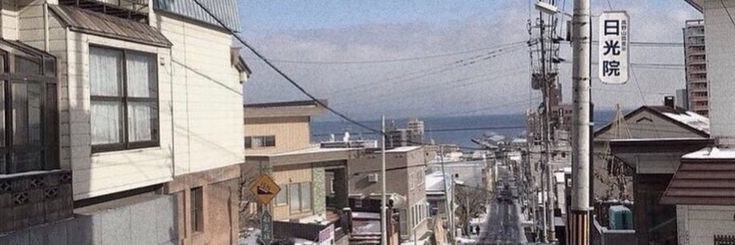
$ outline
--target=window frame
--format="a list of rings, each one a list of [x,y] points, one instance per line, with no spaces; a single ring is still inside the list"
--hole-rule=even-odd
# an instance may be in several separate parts
[[[203,187],[194,187],[196,188],[191,188],[190,193],[190,223],[192,232],[196,233],[199,232],[204,232],[204,218],[203,191]]]
[[[115,143],[91,145],[91,153],[115,151],[155,147],[160,146],[160,96],[158,58],[158,54],[94,44],[89,44],[89,48],[88,56],[91,56],[91,49],[101,49],[112,50],[121,52],[121,84],[118,85],[121,93],[117,96],[110,96],[90,95],[90,104],[95,101],[110,102],[119,102],[121,107],[120,112],[119,133],[122,134],[121,142]],[[155,89],[151,96],[156,96],[147,98],[137,97],[128,97],[128,70],[127,65],[129,53],[151,57],[153,62],[152,78]],[[151,118],[151,139],[147,141],[139,141],[131,142],[129,138],[129,115],[128,108],[131,103],[150,103],[153,111],[155,108],[155,119]],[[91,87],[92,82],[90,77],[89,83]],[[90,131],[92,126],[90,117]],[[154,115],[152,111],[151,117]]]
[[[21,173],[40,170],[50,170],[59,168],[58,155],[58,108],[56,107],[58,98],[56,58],[18,42],[9,42],[0,38],[0,54],[2,61],[0,65],[0,90],[2,94],[0,98],[3,102],[0,114],[2,118],[3,137],[0,146],[0,175]],[[29,141],[19,145],[15,140],[17,132],[15,123],[21,116],[16,113],[18,109],[15,104],[16,96],[13,89],[20,84],[26,85],[25,112],[22,122],[28,134],[26,137]],[[31,137],[30,97],[28,95],[31,85],[38,85],[37,117],[39,129],[38,143],[34,144],[30,141]],[[20,160],[15,160],[16,155],[23,156],[23,154],[33,154],[38,156],[38,165],[29,168],[28,165],[19,164]],[[38,70],[28,73],[24,70],[19,70],[19,60],[30,61],[37,65]]]
[[[244,145],[245,149],[250,149],[269,148],[276,147],[277,143],[276,142],[276,136],[274,135],[257,135],[253,136],[245,136],[244,139]],[[253,144],[253,139],[257,139],[260,144]]]
[[[299,182],[297,183],[291,183],[287,185],[289,190],[288,201],[289,210],[290,214],[301,214],[313,211],[313,197],[312,182]],[[309,186],[308,190],[309,192],[309,200],[307,200],[309,203],[309,208],[304,208],[304,201],[303,197],[304,193],[302,192],[303,186],[308,184]],[[291,193],[291,186],[296,186],[296,192],[298,197],[296,201],[295,199],[290,196],[294,193]],[[293,208],[292,205],[295,200],[298,205],[298,208]]]
[[[274,197],[275,203],[274,201],[275,206],[285,206],[289,205],[289,200],[288,185],[281,185],[279,184],[280,189],[281,189],[279,193],[277,193],[275,199]],[[281,195],[284,195],[284,200],[279,200]]]

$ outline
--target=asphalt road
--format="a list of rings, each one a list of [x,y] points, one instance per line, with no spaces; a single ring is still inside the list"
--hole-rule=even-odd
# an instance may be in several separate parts
[[[516,206],[517,205],[516,200],[510,201],[499,201],[495,199],[491,201],[486,227],[481,228],[481,235],[478,244],[521,244],[520,238],[519,236],[521,235],[519,222],[520,222]],[[497,188],[503,188],[503,184],[508,183],[509,173],[507,168],[502,166],[498,168],[498,177],[499,183]],[[500,192],[496,189],[496,195]]]

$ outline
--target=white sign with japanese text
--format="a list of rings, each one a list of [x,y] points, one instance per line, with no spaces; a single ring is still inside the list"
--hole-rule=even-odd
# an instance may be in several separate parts
[[[599,69],[598,77],[603,83],[610,84],[625,84],[629,79],[629,46],[630,42],[629,33],[629,17],[626,11],[604,11],[599,19],[599,25],[598,58],[598,71]]]

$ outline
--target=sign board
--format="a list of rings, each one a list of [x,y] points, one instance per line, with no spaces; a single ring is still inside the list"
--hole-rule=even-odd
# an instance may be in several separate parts
[[[610,84],[625,84],[629,79],[629,46],[630,42],[629,33],[629,17],[626,11],[604,11],[599,19],[598,58],[598,77],[603,83]]]
[[[263,244],[270,244],[273,239],[273,226],[272,217],[268,210],[264,210],[261,216],[261,232],[260,239]]]
[[[265,174],[260,174],[262,175],[258,176],[249,189],[255,196],[256,200],[259,204],[264,205],[268,203],[280,192],[280,188],[270,176]]]
[[[335,225],[331,224],[330,225],[326,227],[319,232],[319,243],[322,244],[331,244],[331,242],[334,238],[334,226]]]

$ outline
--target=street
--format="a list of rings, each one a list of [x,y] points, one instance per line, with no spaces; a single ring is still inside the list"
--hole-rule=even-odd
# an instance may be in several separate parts
[[[478,244],[522,244],[520,222],[518,214],[517,201],[513,198],[511,194],[502,191],[506,184],[510,186],[515,185],[515,181],[510,181],[510,176],[507,167],[503,166],[498,166],[498,184],[495,191],[497,198],[491,200],[489,206],[489,212],[487,216],[487,222],[485,227],[481,230],[481,235]]]

